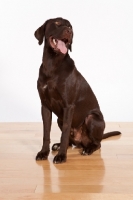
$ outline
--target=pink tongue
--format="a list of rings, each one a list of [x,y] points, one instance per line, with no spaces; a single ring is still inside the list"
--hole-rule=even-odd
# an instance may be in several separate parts
[[[66,54],[67,53],[67,49],[64,42],[60,40],[58,40],[57,47],[63,54]]]

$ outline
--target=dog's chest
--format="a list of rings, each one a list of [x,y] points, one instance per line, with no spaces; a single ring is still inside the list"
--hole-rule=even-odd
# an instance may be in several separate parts
[[[43,84],[42,83],[40,88],[41,92],[42,96],[41,94],[42,102],[43,102],[51,109],[52,109],[53,112],[57,113],[59,109],[60,110],[63,106],[63,99],[61,93],[60,95],[61,86],[56,83],[58,82],[51,80],[53,81],[48,81]]]
[[[43,93],[43,97],[46,99],[51,98],[49,99],[54,98],[56,99],[58,91],[58,87],[56,82],[54,81],[49,81],[45,82],[45,83],[41,85],[41,89]]]

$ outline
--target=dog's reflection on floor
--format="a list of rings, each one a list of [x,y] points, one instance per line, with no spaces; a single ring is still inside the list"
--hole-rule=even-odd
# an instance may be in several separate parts
[[[73,147],[68,149],[68,154],[67,163],[59,164],[53,164],[53,157],[55,156],[55,152],[51,152],[48,160],[40,161],[36,161],[37,165],[41,166],[43,171],[44,177],[44,184],[37,187],[36,192],[37,193],[49,193],[47,192],[56,193],[64,192],[77,193],[81,192],[80,193],[84,192],[91,193],[100,193],[103,189],[103,184],[102,186],[105,170],[104,162],[101,156],[101,150],[97,150],[93,155],[89,156],[81,156],[80,154],[80,150],[77,150],[79,149]]]

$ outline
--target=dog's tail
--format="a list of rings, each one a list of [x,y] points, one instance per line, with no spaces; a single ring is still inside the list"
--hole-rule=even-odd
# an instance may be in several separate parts
[[[101,139],[105,139],[112,136],[120,135],[122,133],[118,131],[113,131],[111,132],[110,132],[103,134],[103,138]]]

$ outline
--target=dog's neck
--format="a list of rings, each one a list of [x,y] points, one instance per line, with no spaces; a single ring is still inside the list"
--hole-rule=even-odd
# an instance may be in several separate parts
[[[43,61],[43,66],[44,70],[43,70],[46,76],[51,77],[54,72],[62,63],[66,56],[68,56],[68,52],[67,54],[63,54],[59,52],[55,52],[53,49],[45,44],[43,54],[42,63]]]

